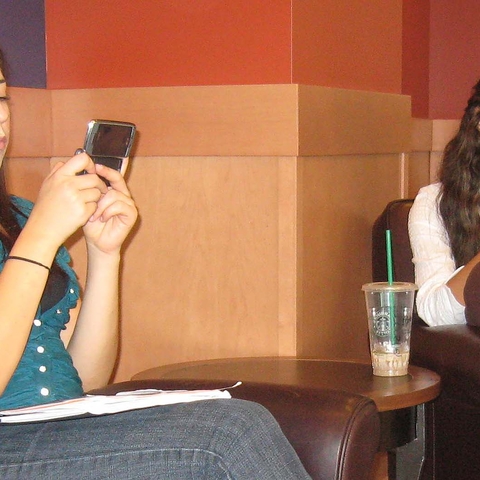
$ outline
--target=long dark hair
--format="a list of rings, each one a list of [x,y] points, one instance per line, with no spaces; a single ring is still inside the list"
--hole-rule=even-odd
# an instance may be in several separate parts
[[[462,118],[458,132],[455,136],[447,145],[445,149],[439,172],[439,179],[441,183],[441,197],[439,203],[439,211],[447,231],[454,259],[457,267],[465,264],[473,258],[480,250],[480,80],[473,88]]]
[[[14,211],[21,214],[18,210],[12,203],[11,198],[7,193],[5,177],[5,160],[0,169],[0,240],[3,244],[6,251],[10,251],[21,230],[14,214]],[[0,48],[0,69],[5,76],[5,62],[3,53]]]

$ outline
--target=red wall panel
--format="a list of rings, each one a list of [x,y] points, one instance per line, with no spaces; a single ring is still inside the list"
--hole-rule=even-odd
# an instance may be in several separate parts
[[[430,39],[430,118],[456,119],[461,117],[472,87],[480,77],[480,37],[479,33],[480,17],[480,5],[478,0],[436,0],[431,2]]]
[[[133,2],[129,0],[46,0],[46,13],[48,89],[141,86],[300,83],[400,93],[401,85],[401,0],[371,0],[369,9],[365,9],[364,0],[351,0],[347,3],[334,0],[140,0]]]
[[[402,0],[351,0],[347,1],[329,0],[295,0],[293,4],[293,83],[313,84],[353,89],[400,93],[402,72]]]
[[[65,88],[121,87],[144,86],[291,83],[291,0],[135,0],[46,0],[46,14],[48,89]]]
[[[471,87],[480,75],[480,9],[476,0],[369,0],[367,9],[364,0],[341,2],[334,0],[152,0],[46,0],[47,85],[50,89],[182,85],[208,85],[300,83],[357,89],[411,94],[414,117],[459,118]]]
[[[402,93],[412,96],[412,115],[417,118],[429,118],[429,83],[430,79],[429,72],[430,67],[429,63],[430,47],[430,0],[403,0],[403,45],[402,68]]]

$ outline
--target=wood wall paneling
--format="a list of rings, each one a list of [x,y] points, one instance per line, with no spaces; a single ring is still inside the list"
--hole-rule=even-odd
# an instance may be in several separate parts
[[[389,200],[402,196],[406,176],[404,154],[409,149],[410,129],[409,100],[400,96],[293,85],[81,90],[51,91],[51,127],[42,122],[42,128],[54,133],[43,139],[52,161],[68,157],[83,140],[86,121],[95,116],[136,121],[141,134],[127,180],[140,210],[140,222],[126,248],[121,282],[122,330],[121,352],[115,380],[125,380],[138,371],[164,363],[229,356],[268,355],[308,355],[367,359],[366,324],[361,284],[370,280],[370,225]],[[12,150],[16,164],[10,168],[12,187],[33,198],[43,175],[48,171],[48,159],[24,158],[17,154],[29,148],[30,134],[16,136]],[[70,243],[74,263],[83,282],[85,271],[85,244],[76,237]],[[32,91],[25,95],[21,89],[14,94],[19,103],[14,116],[27,116],[30,95],[45,100],[44,92]],[[39,169],[37,182],[26,184],[25,170]],[[48,100],[41,109],[49,112]]]
[[[431,120],[414,118],[412,120],[411,140],[410,145],[410,151],[414,152],[425,151],[429,151],[432,149],[433,135],[433,124]]]
[[[301,299],[303,272],[302,258],[303,258],[301,237],[303,221],[302,216],[302,193],[303,185],[302,164],[297,157],[277,157],[278,167],[278,304],[278,355],[296,356],[298,339],[301,334],[301,326],[297,320],[302,317],[303,309]]]
[[[302,286],[302,316],[299,320],[302,332],[297,353],[301,356],[317,356],[323,358],[360,359],[368,361],[368,347],[367,324],[364,299],[361,289],[362,284],[371,281],[371,228],[374,221],[389,201],[401,197],[400,187],[401,165],[399,155],[354,155],[350,156],[303,157],[302,241],[303,263]]]
[[[57,90],[52,92],[54,116],[53,121],[53,149],[56,155],[71,155],[73,143],[82,141],[87,122],[92,118],[104,118],[131,121],[137,124],[139,133],[135,154],[139,156],[155,156],[159,153],[172,156],[207,155],[296,155],[298,149],[297,128],[297,85],[244,86],[139,88],[113,89]]]
[[[433,124],[431,120],[421,119],[412,119],[411,141],[410,152],[407,156],[408,160],[407,172],[408,178],[407,190],[405,196],[411,198],[415,197],[421,187],[426,185],[433,181],[431,174],[431,154],[433,139]]]
[[[406,198],[414,198],[418,192],[420,188],[434,181],[434,178],[431,174],[431,155],[429,151],[423,151],[421,152],[413,152],[408,155],[408,168],[407,172],[408,176],[408,183],[405,195]]]
[[[171,362],[228,356],[257,355],[277,355],[279,351],[278,273],[279,269],[278,160],[272,157],[186,157],[166,158],[138,158],[131,172],[129,184],[140,209],[141,225],[125,256],[122,295],[122,354],[119,365],[118,378],[127,378],[143,368]],[[296,320],[290,317],[286,323],[290,324]]]
[[[459,120],[436,120],[414,119],[412,126],[411,152],[409,155],[409,162],[408,173],[410,181],[408,196],[415,196],[419,188],[423,186],[438,180],[438,171],[445,146],[451,140],[458,130],[460,122]]]
[[[298,102],[299,120],[299,152],[301,156],[367,154],[401,152],[408,151],[411,143],[411,104],[410,97],[400,95],[300,85]]]
[[[11,138],[9,150],[9,156],[14,157],[47,157],[52,155],[52,111],[51,92],[46,90],[40,89],[16,88],[13,87],[8,90],[11,98],[10,105],[12,122],[11,129]]]
[[[432,151],[440,152],[444,149],[446,145],[450,140],[457,132],[460,125],[460,120],[432,120]]]
[[[12,193],[27,199],[31,201],[35,201],[37,197],[38,191],[44,179],[50,170],[50,158],[27,158],[10,156],[5,162],[5,172],[7,183],[7,190]]]

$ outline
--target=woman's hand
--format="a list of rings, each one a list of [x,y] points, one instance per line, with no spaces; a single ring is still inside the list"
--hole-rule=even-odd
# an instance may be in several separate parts
[[[138,214],[136,207],[123,177],[119,172],[100,164],[96,164],[95,167],[97,174],[109,181],[110,185],[105,193],[103,193],[97,203],[97,208],[86,223],[84,227],[84,232],[88,246],[93,247],[100,252],[109,254],[118,252],[136,221]],[[125,164],[129,160],[124,160]]]
[[[106,184],[96,175],[95,165],[88,155],[84,153],[73,157],[66,162],[57,162],[42,184],[38,197],[28,223],[30,228],[34,227],[38,230],[40,238],[45,240],[57,248],[80,227],[84,225],[95,212],[99,201],[107,192]],[[85,175],[78,175],[78,173],[85,171]]]

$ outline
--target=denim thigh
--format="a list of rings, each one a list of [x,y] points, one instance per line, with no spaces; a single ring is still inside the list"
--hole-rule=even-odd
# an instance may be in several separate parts
[[[0,425],[0,476],[1,480],[16,479],[157,479],[277,479],[281,480],[309,478],[294,451],[269,412],[260,405],[242,400],[229,399],[205,401],[150,408],[111,415],[32,424]]]

